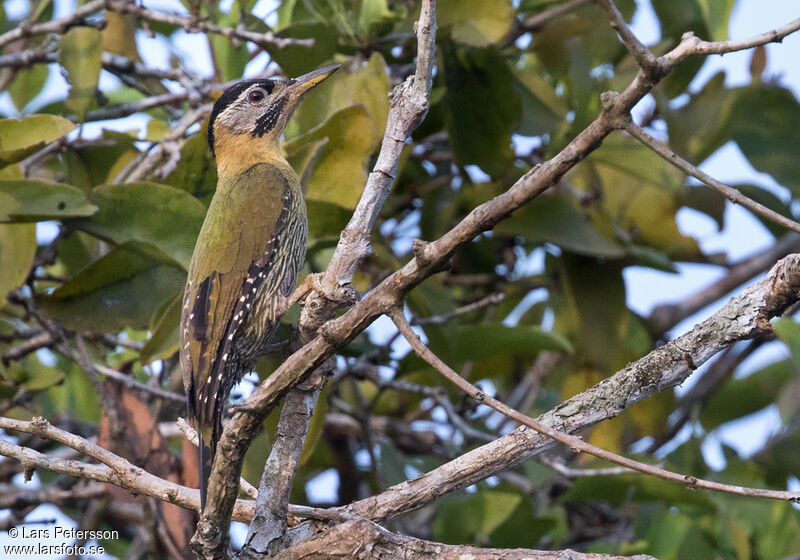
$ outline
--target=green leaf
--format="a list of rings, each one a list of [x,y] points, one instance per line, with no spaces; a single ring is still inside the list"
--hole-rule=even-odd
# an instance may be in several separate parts
[[[557,96],[553,87],[541,74],[541,69],[531,68],[514,69],[514,87],[519,94],[522,106],[522,119],[517,132],[522,135],[535,136],[551,133],[558,124],[562,122],[568,111],[567,107],[563,99]]]
[[[165,180],[167,184],[185,191],[202,201],[206,205],[208,205],[216,189],[217,179],[216,165],[209,149],[207,139],[207,122],[204,122],[199,132],[188,139],[181,150],[181,157],[175,169]]]
[[[514,9],[510,0],[470,0],[468,9],[461,0],[439,0],[436,7],[439,26],[444,29],[450,27],[452,39],[458,42],[475,46],[484,46],[499,41],[507,35],[510,30],[514,17]]]
[[[711,430],[724,423],[741,418],[764,408],[775,402],[776,397],[784,386],[793,377],[793,370],[791,362],[784,360],[770,364],[742,379],[731,380],[704,405],[700,413],[700,421],[705,429]],[[788,327],[792,320],[780,319],[776,324],[776,331],[784,333],[778,336],[789,338],[789,330],[793,331],[792,338],[796,338],[796,326]],[[791,344],[796,347],[796,340]],[[784,325],[778,326],[782,321]],[[793,354],[793,360],[797,359]]]
[[[48,388],[39,400],[41,404],[43,415],[47,417],[54,417],[66,410],[70,411],[76,421],[83,422],[92,425],[96,425],[100,418],[101,409],[95,386],[84,371],[75,364],[60,356],[56,368],[65,374],[64,382]]]
[[[694,164],[699,164],[730,140],[730,123],[734,113],[734,106],[739,95],[740,89],[730,89],[725,86],[725,72],[719,72],[708,81],[700,92],[691,95],[688,102],[675,110],[664,96],[657,97],[659,111],[663,116],[668,126],[670,147]]]
[[[514,512],[523,498],[520,494],[512,492],[488,491],[482,491],[464,498],[460,496],[449,500],[440,506],[433,524],[434,539],[447,543],[481,542],[487,538],[494,530],[505,522]]]
[[[215,67],[220,78],[224,82],[241,78],[249,59],[249,55],[246,42],[234,43],[229,37],[219,34],[209,34],[208,38],[212,53]],[[239,10],[233,9],[227,14],[223,15],[217,23],[224,27],[236,27],[240,20]]]
[[[585,255],[605,256],[611,258],[621,258],[627,253],[624,247],[602,235],[581,212],[575,209],[568,195],[561,193],[541,196],[508,219],[501,222],[495,227],[495,232],[508,235],[521,235],[531,244],[549,242],[575,253]]]
[[[186,276],[184,271],[164,260],[157,249],[140,243],[130,242],[113,249],[107,254],[92,263],[72,279],[41,300],[42,308],[51,317],[59,321],[69,329],[117,332],[125,328],[144,329],[150,325],[151,317],[165,302],[175,297],[183,288]]]
[[[601,262],[594,258],[564,253],[559,260],[550,265],[555,268],[554,273],[558,275],[562,288],[552,299],[556,315],[555,330],[575,344],[576,354],[582,364],[597,371],[612,372],[622,367],[634,357],[627,343],[631,320],[631,314],[626,306],[626,293],[622,270],[623,264],[616,261]]]
[[[14,106],[21,112],[42,90],[46,82],[49,75],[48,66],[43,64],[36,64],[29,68],[25,68],[18,70],[12,82],[8,88]]]
[[[683,205],[703,213],[710,217],[717,223],[718,231],[722,230],[725,223],[724,219],[725,215],[726,199],[723,195],[712,188],[705,185],[695,185],[691,186],[686,186],[683,190]]]
[[[37,391],[51,387],[60,383],[64,380],[65,376],[64,372],[57,368],[47,366],[41,363],[35,355],[28,355],[25,360],[24,365],[25,379],[20,383],[20,387],[32,391]]]
[[[714,503],[708,495],[699,493],[671,482],[638,474],[620,475],[622,476],[580,478],[573,481],[570,488],[560,499],[566,503],[580,503],[585,501],[602,500],[618,506],[631,500],[638,502],[663,502],[669,504],[685,504],[697,506],[707,511],[715,511]]]
[[[54,115],[31,115],[21,120],[7,119],[0,119],[0,167],[20,161],[44,147],[48,143],[61,137],[74,129],[75,125],[66,118]]]
[[[752,165],[760,171],[766,172],[773,176],[777,182],[790,189],[796,195],[800,194],[800,160],[797,156],[797,146],[800,146],[800,105],[794,95],[790,90],[775,85],[758,85],[746,88],[742,91],[735,105],[732,120],[732,136]]]
[[[99,209],[91,218],[71,221],[72,226],[117,244],[133,241],[145,242],[160,249],[187,270],[195,243],[204,219],[206,208],[198,199],[182,190],[166,185],[151,183],[138,183],[121,185],[105,185],[95,188],[90,195],[90,199]]]
[[[32,222],[81,216],[91,216],[98,208],[90,203],[83,192],[75,187],[70,185],[27,180],[0,181],[0,223]]]
[[[501,354],[516,355],[535,354],[544,350],[548,350],[571,353],[572,347],[568,340],[557,334],[546,331],[536,326],[520,326],[512,327],[496,324],[473,324],[459,326],[448,336],[451,349],[451,355],[457,356],[463,360],[477,360]]]
[[[166,359],[175,354],[178,350],[179,338],[179,327],[181,307],[183,296],[182,291],[170,301],[155,315],[157,319],[151,327],[151,334],[141,351],[140,358],[143,364],[149,363],[155,360]]]
[[[95,186],[106,183],[114,182],[122,166],[131,161],[139,152],[135,145],[136,137],[128,134],[107,130],[103,130],[102,141],[82,146],[70,146],[62,152],[62,158],[65,164],[68,182],[88,192]]]
[[[602,213],[609,220],[612,231],[627,232],[630,242],[639,245],[646,245],[663,253],[673,259],[696,260],[702,256],[696,240],[682,234],[677,225],[675,218],[682,201],[681,187],[684,179],[682,174],[644,146],[638,145],[630,139],[612,139],[604,141],[602,146],[586,159],[586,164],[575,169],[567,177],[585,192],[601,192],[600,199]]]
[[[349,209],[355,208],[367,179],[367,166],[373,147],[371,120],[363,104],[338,111],[320,126],[304,135],[296,138],[286,144],[286,151],[291,155],[306,143],[313,142],[328,137],[328,142],[322,149],[317,157],[308,184],[306,195],[308,199],[330,202]]]
[[[60,39],[59,62],[65,69],[70,87],[69,97],[66,102],[67,108],[75,112],[79,120],[83,120],[87,111],[93,102],[101,68],[102,42],[102,36],[99,30],[89,27],[73,27]]]
[[[513,75],[504,57],[495,49],[479,49],[454,46],[446,43],[442,47],[444,78],[447,89],[443,102],[446,113],[446,124],[457,165],[476,164],[494,178],[501,173],[512,163],[511,134],[521,116],[521,102],[513,86]]]
[[[791,352],[792,358],[796,368],[800,369],[800,325],[791,319],[785,317],[777,320],[773,325],[775,332],[780,340],[784,342]]]
[[[0,228],[0,302],[5,302],[7,293],[24,283],[29,273],[35,257],[37,247],[35,229],[35,224],[12,224],[8,225],[2,224]]]
[[[359,34],[363,37],[370,37],[375,27],[391,23],[397,20],[399,16],[389,8],[387,0],[362,0],[359,15]]]
[[[337,50],[339,37],[334,27],[323,23],[315,22],[298,22],[281,30],[277,35],[282,38],[313,39],[315,44],[311,47],[295,45],[290,45],[280,48],[271,43],[265,47],[271,57],[284,71],[286,75],[296,77],[312,70],[331,60]]]
[[[312,242],[324,239],[336,239],[347,224],[351,216],[351,212],[337,205],[327,202],[310,199],[306,201],[307,209],[309,220],[309,241]]]
[[[699,6],[705,21],[711,34],[709,40],[718,41],[723,41],[728,39],[728,29],[730,17],[735,1],[736,0],[697,0]]]

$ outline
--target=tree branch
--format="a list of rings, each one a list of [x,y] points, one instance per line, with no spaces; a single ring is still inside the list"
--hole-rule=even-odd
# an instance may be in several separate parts
[[[557,182],[568,171],[599,146],[603,139],[618,126],[619,120],[656,85],[643,71],[638,73],[631,84],[621,93],[607,93],[602,96],[604,108],[600,115],[555,157],[529,171],[505,192],[476,208],[458,224],[437,240],[420,248],[410,262],[384,280],[366,297],[343,315],[323,325],[318,336],[286,359],[252,394],[241,408],[226,425],[220,442],[209,486],[209,502],[215,506],[207,509],[200,521],[196,537],[208,559],[224,555],[228,518],[235,502],[244,451],[258,432],[260,424],[284,395],[328,359],[336,349],[341,348],[352,340],[378,317],[396,305],[408,291],[439,270],[454,253],[480,233],[489,229]],[[675,367],[675,375],[685,371],[683,352],[668,344],[643,360],[665,360]],[[641,387],[637,384],[627,388],[632,397],[620,404],[617,413],[633,402],[670,386],[674,376],[670,376],[661,385]],[[682,43],[662,59],[667,70],[695,52],[692,47]],[[719,345],[704,347],[704,354],[696,356],[700,363],[730,342],[716,341]],[[793,30],[781,28],[781,32],[761,35],[763,43],[779,39]],[[607,406],[595,402],[597,422],[602,419]],[[423,489],[415,480],[413,487],[425,501]],[[367,209],[361,216],[368,221],[374,210]],[[349,236],[343,234],[341,242],[350,246]],[[376,204],[381,198],[379,191],[364,194],[376,196]],[[653,364],[643,372],[662,370]],[[586,412],[578,416],[592,424]],[[669,346],[678,357],[664,353]],[[355,246],[366,247],[364,243],[353,242]],[[451,473],[460,481],[464,477]],[[559,407],[558,414],[562,415],[565,411]],[[341,270],[351,269],[349,264]],[[471,453],[464,456],[467,462]],[[445,480],[442,487],[449,487]]]
[[[337,525],[315,537],[305,540],[274,556],[274,560],[349,560],[356,558],[363,560],[377,560],[385,558],[402,558],[406,560],[587,560],[656,560],[649,556],[640,555],[623,557],[612,555],[579,553],[571,550],[555,551],[544,551],[525,549],[501,549],[483,548],[461,545],[446,545],[392,533],[374,523],[364,520],[354,520]]]
[[[714,315],[684,335],[660,347],[584,392],[569,399],[537,419],[539,425],[567,433],[578,432],[606,419],[614,417],[635,403],[682,382],[698,367],[723,348],[770,330],[769,319],[779,315],[789,306],[800,299],[800,255],[791,255],[778,263],[762,281],[751,286],[732,299]],[[369,519],[378,520],[412,510],[432,502],[443,494],[466,487],[519,463],[549,448],[553,444],[547,437],[521,426],[515,431],[467,453],[413,480],[396,485],[382,493],[341,508]],[[780,499],[796,499],[797,493],[776,493],[771,496]],[[677,475],[682,483],[693,483]]]
[[[0,48],[17,40],[35,35],[52,33],[61,34],[73,27],[81,25],[88,16],[105,8],[106,0],[93,0],[81,6],[80,6],[70,15],[63,18],[53,20],[46,22],[35,24],[28,22],[23,22],[13,29],[1,35],[0,36]]]
[[[250,524],[245,544],[240,554],[240,558],[253,560],[273,555],[286,546],[284,539],[287,528],[287,516],[291,491],[303,448],[307,431],[319,394],[319,388],[306,391],[295,389],[288,394],[279,421],[275,439],[263,473],[255,506],[255,513]]]

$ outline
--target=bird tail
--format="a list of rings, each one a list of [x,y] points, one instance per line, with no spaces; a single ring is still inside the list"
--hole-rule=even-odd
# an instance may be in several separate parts
[[[198,463],[199,485],[201,496],[201,512],[204,510],[207,498],[208,484],[214,457],[214,447],[203,440],[203,438],[198,430]]]

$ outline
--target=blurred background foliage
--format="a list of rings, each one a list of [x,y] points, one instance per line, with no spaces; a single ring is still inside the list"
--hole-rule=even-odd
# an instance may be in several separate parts
[[[287,39],[313,38],[313,46],[247,43],[221,34],[195,35],[210,53],[214,75],[197,72],[190,53],[180,51],[188,33],[180,26],[111,11],[95,14],[59,35],[35,35],[5,45],[3,56],[31,49],[42,55],[31,65],[0,68],[5,114],[0,128],[0,409],[5,416],[28,419],[37,414],[85,435],[96,435],[109,410],[108,385],[86,365],[103,364],[142,383],[182,393],[176,355],[178,309],[185,273],[216,179],[202,118],[184,134],[170,135],[182,115],[213,100],[225,82],[262,73],[295,76],[325,64],[340,63],[344,68],[307,97],[286,131],[284,150],[305,186],[311,227],[306,272],[324,270],[339,234],[356,204],[385,130],[390,89],[412,71],[416,48],[412,27],[420,7],[415,0],[296,0],[216,3],[184,1],[143,5]],[[696,184],[631,138],[616,133],[553,188],[459,252],[448,271],[428,279],[408,296],[408,307],[433,351],[469,379],[527,414],[537,415],[657,347],[682,316],[665,321],[629,309],[623,272],[631,266],[675,273],[678,262],[730,266],[726,252],[708,253],[676,224],[676,212],[689,207],[725,227],[725,201],[716,193]],[[412,239],[436,240],[478,204],[504,191],[533,166],[557,153],[600,112],[600,92],[627,87],[637,68],[596,6],[580,1],[560,17],[544,18],[559,2],[533,0],[440,0],[437,66],[429,115],[406,148],[396,182],[372,239],[375,252],[360,269],[356,287],[363,293],[409,259]],[[607,466],[560,449],[392,522],[408,533],[452,543],[648,554],[665,559],[777,560],[800,552],[800,514],[789,504],[699,493],[642,476],[566,477],[562,468]],[[313,420],[293,501],[326,505],[349,502],[424,472],[511,427],[462,396],[401,344],[391,327],[380,321],[342,353]],[[698,373],[697,391],[664,392],[585,434],[589,441],[613,451],[654,456],[670,469],[728,483],[785,488],[799,472],[800,330],[790,317],[777,322],[776,335],[788,348],[742,373],[740,363],[765,341],[748,342]],[[690,162],[700,165],[725,144],[734,142],[754,168],[773,177],[781,188],[734,184],[749,196],[790,217],[800,192],[800,106],[793,92],[765,74],[765,51],[753,53],[750,85],[728,87],[723,72],[689,90],[704,60],[691,58],[660,84],[642,105],[636,117]],[[686,30],[708,40],[725,40],[735,0],[651,0],[662,39],[653,47],[658,55],[675,46]],[[726,447],[723,467],[711,470],[700,449],[713,430],[770,406],[779,408],[782,425],[747,458]],[[44,22],[66,13],[57,1],[18,1],[0,6],[0,30],[9,31],[24,21]],[[170,424],[185,412],[180,404],[132,390],[154,421]],[[249,454],[244,476],[257,485],[276,415]],[[166,154],[132,183],[129,173],[160,145]],[[154,48],[167,53],[162,73],[141,71]],[[21,467],[0,462],[0,483],[8,486]],[[80,500],[61,509],[79,521],[88,505]],[[262,379],[281,361],[279,353],[258,364]],[[76,482],[40,472],[42,484],[72,485]],[[628,21],[638,8],[633,0],[616,2]],[[175,454],[181,438],[172,431],[163,444]],[[299,313],[293,309],[284,320],[287,339]],[[241,399],[257,378],[250,376],[235,391]],[[133,536],[111,548],[124,556]],[[104,524],[125,525],[109,511]],[[786,232],[769,224],[778,244]],[[38,441],[39,450],[52,451],[55,445]],[[33,507],[8,513],[24,517]]]

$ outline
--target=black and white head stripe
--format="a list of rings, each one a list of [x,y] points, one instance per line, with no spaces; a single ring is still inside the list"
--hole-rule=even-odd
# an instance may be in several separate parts
[[[271,94],[277,81],[269,79],[255,79],[251,80],[244,80],[235,84],[226,90],[217,100],[214,105],[209,119],[208,136],[209,145],[213,155],[214,151],[214,123],[218,116],[238,100],[243,100],[243,94],[253,86],[259,86],[269,94]]]

